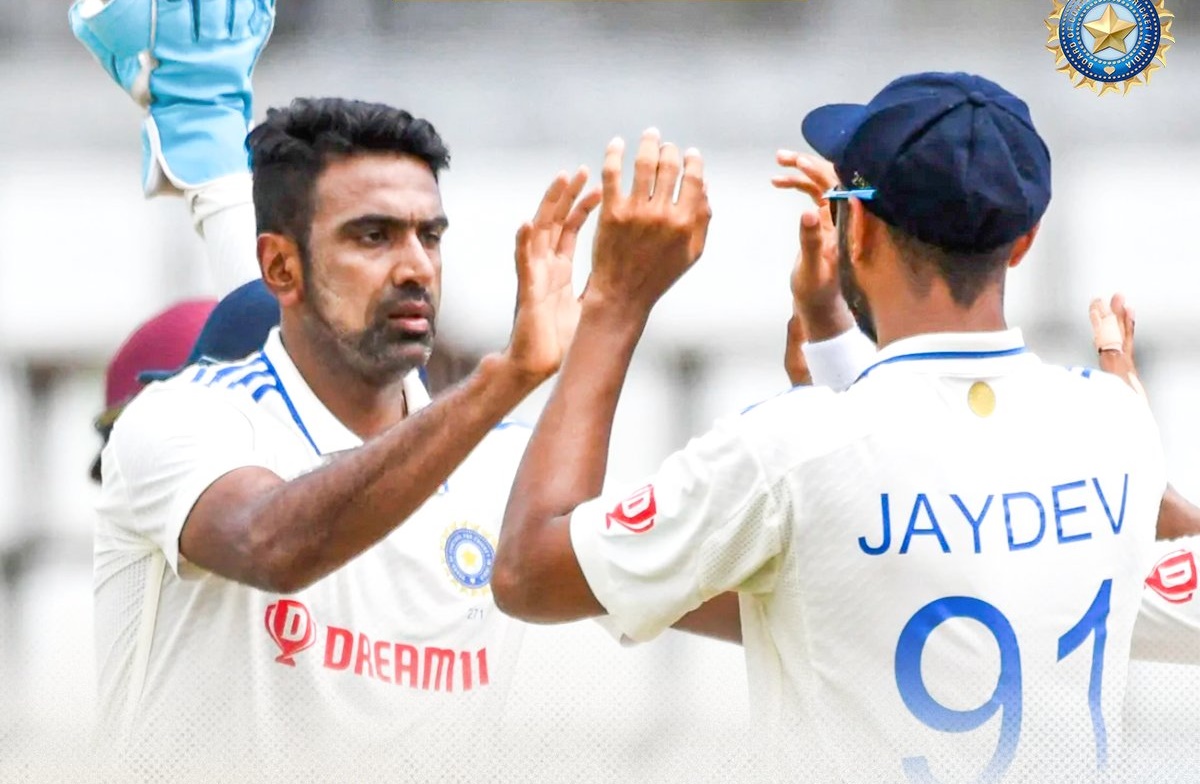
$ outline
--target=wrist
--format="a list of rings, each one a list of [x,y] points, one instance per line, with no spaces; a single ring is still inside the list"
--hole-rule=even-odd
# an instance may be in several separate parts
[[[581,299],[581,309],[579,326],[576,334],[585,329],[591,331],[599,330],[611,335],[615,339],[627,339],[636,343],[648,322],[652,306],[627,299],[623,299],[597,291],[590,286]]]
[[[844,299],[840,295],[831,301],[823,302],[809,302],[793,299],[793,315],[801,320],[808,342],[819,342],[837,337],[856,327],[855,319]]]
[[[487,354],[480,360],[475,373],[484,387],[501,397],[511,407],[520,402],[553,374],[533,373],[521,366],[505,351]]]

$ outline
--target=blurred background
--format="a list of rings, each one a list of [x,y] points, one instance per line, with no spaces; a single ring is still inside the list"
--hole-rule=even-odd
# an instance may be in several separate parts
[[[814,0],[806,2],[410,3],[387,0],[280,0],[277,29],[256,71],[256,116],[299,95],[337,95],[389,102],[431,119],[453,150],[442,192],[454,226],[446,240],[441,340],[468,356],[504,346],[513,308],[512,237],[556,172],[585,162],[597,171],[606,141],[656,125],[667,138],[705,153],[714,215],[706,257],[656,311],[620,409],[611,467],[614,484],[635,480],[713,420],[787,388],[781,364],[801,196],[770,188],[775,149],[802,146],[799,121],[817,103],[866,100],[894,76],[918,70],[969,70],[991,77],[1027,100],[1055,159],[1055,195],[1035,249],[1010,279],[1009,317],[1047,359],[1071,365],[1093,361],[1085,307],[1091,297],[1122,289],[1138,310],[1139,358],[1164,434],[1172,479],[1186,496],[1200,500],[1200,347],[1200,254],[1192,234],[1200,207],[1200,6],[1193,0],[1169,0],[1177,43],[1151,84],[1123,97],[1073,89],[1043,46],[1051,0]],[[202,251],[180,200],[142,200],[137,110],[69,34],[65,0],[0,0],[0,305],[0,781],[72,780],[90,724],[94,678],[91,636],[91,532],[95,491],[86,474],[99,443],[90,423],[102,408],[102,369],[123,338],[145,318],[176,300],[212,291]],[[750,763],[741,741],[747,710],[740,649],[672,633],[637,649],[620,649],[593,625],[531,630],[514,703],[532,736],[548,744],[580,738],[597,752],[591,764],[536,754],[519,777],[654,779],[732,779]],[[1200,782],[1200,674],[1194,669],[1142,664],[1133,669],[1128,721],[1146,764],[1124,780]],[[517,413],[532,423],[548,391],[543,389]]]

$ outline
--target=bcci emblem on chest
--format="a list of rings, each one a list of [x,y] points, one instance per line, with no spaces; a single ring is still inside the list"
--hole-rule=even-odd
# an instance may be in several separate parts
[[[1077,88],[1085,86],[1102,95],[1120,90],[1125,95],[1135,86],[1149,84],[1152,74],[1165,66],[1166,52],[1175,41],[1170,32],[1174,16],[1165,6],[1165,0],[1069,0],[1064,3],[1054,0],[1054,10],[1045,22],[1050,35],[1046,45],[1055,56],[1057,69],[1066,74]]]
[[[489,591],[495,556],[495,548],[493,544],[483,532],[473,527],[458,526],[450,530],[446,536],[444,548],[445,563],[449,574],[464,591],[471,593],[484,593]]]

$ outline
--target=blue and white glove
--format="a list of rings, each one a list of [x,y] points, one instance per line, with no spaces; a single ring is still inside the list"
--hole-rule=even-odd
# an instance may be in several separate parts
[[[146,195],[196,189],[228,175],[244,174],[249,170],[245,140],[252,118],[252,72],[274,26],[276,0],[75,0],[68,15],[74,35],[87,47],[114,81],[149,112],[143,124],[143,187]]]

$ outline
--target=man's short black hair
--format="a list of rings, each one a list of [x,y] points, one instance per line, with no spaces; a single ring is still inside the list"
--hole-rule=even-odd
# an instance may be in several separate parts
[[[934,276],[940,277],[947,285],[954,302],[961,307],[971,307],[990,284],[1003,280],[1015,241],[982,253],[967,253],[947,250],[922,241],[894,226],[886,223],[891,240],[911,274],[910,278],[919,294],[928,293]]]
[[[302,258],[307,264],[309,235],[314,211],[316,181],[325,167],[332,161],[359,154],[390,153],[411,155],[425,162],[435,177],[450,165],[449,151],[432,124],[405,111],[382,104],[337,98],[301,99],[294,99],[286,109],[269,109],[266,119],[249,134],[247,141],[253,178],[253,199],[259,233],[278,233],[292,238],[299,246]]]

